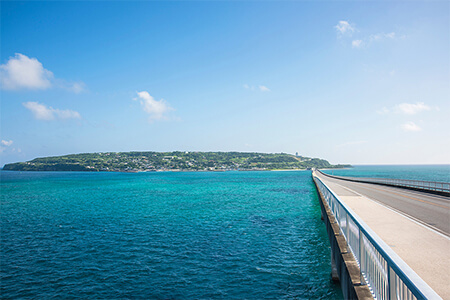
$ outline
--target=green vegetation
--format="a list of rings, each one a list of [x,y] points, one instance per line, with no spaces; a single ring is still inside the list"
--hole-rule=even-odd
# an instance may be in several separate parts
[[[115,171],[128,172],[151,171],[215,171],[238,170],[285,170],[315,168],[338,168],[349,167],[349,165],[332,165],[327,161],[322,159],[297,156],[282,153],[278,154],[231,152],[122,152],[118,153],[114,152],[107,152],[105,153],[95,153],[77,154],[53,157],[37,158],[27,162],[23,162],[8,164],[4,166],[3,170],[29,171]]]

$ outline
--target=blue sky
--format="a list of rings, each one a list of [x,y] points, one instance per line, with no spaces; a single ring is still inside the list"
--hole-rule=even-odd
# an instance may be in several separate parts
[[[328,159],[331,163],[372,164],[401,164],[450,163],[450,3],[446,1],[316,2],[309,1],[157,2],[55,2],[15,2],[1,1],[1,101],[0,164],[27,160],[43,156],[88,152],[148,150],[153,151],[242,151],[298,153],[302,155]]]

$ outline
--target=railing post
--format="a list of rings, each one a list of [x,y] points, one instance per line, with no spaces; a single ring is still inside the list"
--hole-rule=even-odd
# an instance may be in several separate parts
[[[364,248],[363,239],[361,228],[357,228],[359,229],[359,248],[360,266],[360,281],[361,285],[364,285],[365,283],[364,277],[363,273],[365,268],[365,261],[364,263],[365,258],[364,251],[363,246]]]
[[[349,243],[350,243],[349,230],[349,217],[347,212],[345,212],[346,218],[346,238],[348,242]]]
[[[396,294],[397,287],[396,286],[396,282],[395,273],[392,269],[391,266],[388,265],[388,299],[391,300],[397,299]]]

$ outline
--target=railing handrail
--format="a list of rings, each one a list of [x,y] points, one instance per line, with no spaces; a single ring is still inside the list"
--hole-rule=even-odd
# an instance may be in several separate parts
[[[386,243],[357,215],[317,176],[313,174],[314,180],[319,181],[324,188],[330,193],[338,204],[342,207],[358,228],[381,255],[388,265],[396,274],[408,288],[417,299],[441,299],[441,297],[410,268]],[[350,244],[348,244],[352,252],[355,253]],[[358,263],[361,269],[361,263],[359,260]]]
[[[372,178],[364,177],[356,177],[338,176],[325,173],[319,170],[316,170],[320,173],[326,176],[334,178],[339,179],[350,181],[366,183],[374,183],[402,187],[408,187],[422,190],[427,191],[435,191],[440,192],[446,195],[450,195],[450,182],[423,181],[419,180],[402,179],[386,178],[382,178],[370,177]]]

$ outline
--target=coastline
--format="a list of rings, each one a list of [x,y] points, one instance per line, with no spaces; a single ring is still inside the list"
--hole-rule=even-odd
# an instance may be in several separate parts
[[[259,171],[264,172],[270,172],[274,171],[278,172],[301,171],[308,170],[305,168],[301,169],[241,169],[219,170],[181,170],[177,169],[173,170],[150,170],[128,171],[115,170],[107,171],[103,170],[95,171],[85,171],[81,170],[81,171],[76,170],[72,171],[62,170],[55,170],[51,171],[45,170],[6,170],[0,169],[0,172],[28,172],[32,173],[37,172],[75,172],[80,173],[78,172],[87,173],[149,173],[172,172],[255,172]]]

